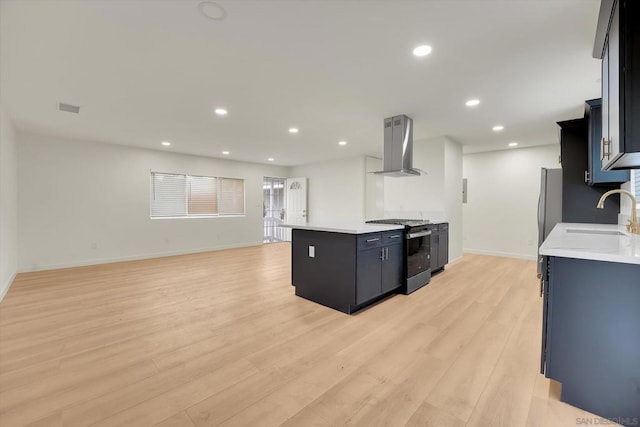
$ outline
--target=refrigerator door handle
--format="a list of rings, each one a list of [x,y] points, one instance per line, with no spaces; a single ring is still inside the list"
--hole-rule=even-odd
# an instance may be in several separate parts
[[[543,193],[542,195],[542,193],[539,195],[538,202],[538,212],[537,216],[538,224],[539,236],[541,235],[540,232],[542,230],[543,222],[542,202]]]

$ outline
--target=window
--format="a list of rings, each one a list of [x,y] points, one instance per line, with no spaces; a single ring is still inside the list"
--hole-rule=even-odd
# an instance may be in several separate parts
[[[219,201],[220,203],[219,214],[224,215],[237,215],[244,214],[244,181],[240,179],[220,178],[220,194]]]
[[[212,216],[245,215],[244,180],[240,179],[153,172],[151,172],[150,213],[152,218],[183,217],[201,217]]]

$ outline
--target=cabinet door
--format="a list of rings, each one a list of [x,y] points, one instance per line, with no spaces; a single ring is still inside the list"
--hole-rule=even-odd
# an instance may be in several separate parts
[[[603,164],[603,169],[612,162],[612,160],[617,158],[621,151],[623,151],[623,141],[621,141],[620,122],[620,72],[619,68],[620,62],[620,45],[619,40],[620,32],[619,30],[620,12],[619,2],[617,2],[614,11],[608,35],[607,51],[608,55],[608,108],[609,112],[608,129],[608,139],[605,137],[605,143]]]
[[[438,257],[439,251],[439,240],[438,225],[434,225],[429,227],[429,228],[432,233],[430,237],[430,242],[431,246],[430,251],[430,267],[432,271],[439,269],[439,261]]]
[[[381,279],[382,247],[359,250],[357,256],[356,302],[356,304],[360,304],[381,294]]]
[[[601,142],[602,134],[602,126],[603,120],[601,103],[598,99],[587,101],[589,114],[589,151],[588,172],[586,181],[590,185],[599,184],[620,183],[629,181],[630,175],[628,170],[603,171],[600,167],[601,152],[602,146]]]
[[[552,257],[548,287],[547,315],[546,360],[545,373],[547,377],[562,383],[562,401],[607,418],[631,419],[639,415],[640,397],[637,380],[640,376],[640,314],[638,310],[640,265],[559,257]]]
[[[443,268],[448,262],[448,256],[449,224],[443,224],[439,226],[439,230],[438,234],[439,236],[438,259],[438,267]]]
[[[541,292],[543,299],[542,332],[542,333],[540,374],[545,374],[546,370],[547,344],[548,334],[548,318],[550,314],[549,309],[549,285],[550,263],[550,258],[543,255],[542,262]]]
[[[392,244],[383,247],[384,254],[384,259],[382,262],[382,294],[402,286],[403,268],[403,247],[400,242],[397,244]]]

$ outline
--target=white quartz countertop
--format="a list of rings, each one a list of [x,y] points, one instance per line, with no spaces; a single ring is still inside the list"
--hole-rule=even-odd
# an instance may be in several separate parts
[[[626,227],[621,225],[600,224],[564,223],[558,223],[540,247],[539,253],[543,255],[623,263],[640,264],[640,235],[635,235],[627,232]]]
[[[294,229],[300,229],[318,231],[322,231],[335,232],[349,234],[362,234],[405,229],[402,225],[373,224],[369,224],[362,222],[328,222],[326,223],[308,223],[303,225],[285,224],[282,226]]]

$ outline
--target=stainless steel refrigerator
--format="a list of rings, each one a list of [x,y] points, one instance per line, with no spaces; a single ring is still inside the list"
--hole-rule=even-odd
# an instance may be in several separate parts
[[[541,188],[538,203],[538,249],[543,242],[557,223],[562,222],[562,196],[563,180],[562,169],[550,169],[542,168],[541,173]],[[537,274],[541,276],[542,263],[538,252]]]

